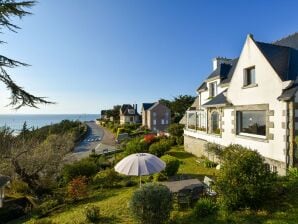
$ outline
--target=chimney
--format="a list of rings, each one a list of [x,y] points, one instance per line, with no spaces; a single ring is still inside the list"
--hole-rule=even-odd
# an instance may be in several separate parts
[[[227,63],[231,61],[232,60],[224,57],[217,57],[213,59],[213,71],[217,69],[218,68],[220,64],[225,63]]]
[[[133,107],[137,113],[137,104],[133,104]]]

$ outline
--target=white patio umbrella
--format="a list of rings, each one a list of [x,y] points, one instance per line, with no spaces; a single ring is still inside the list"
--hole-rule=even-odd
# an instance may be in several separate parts
[[[116,172],[123,174],[131,176],[140,176],[140,187],[141,185],[141,176],[157,173],[165,169],[166,165],[164,161],[153,155],[148,153],[135,153],[137,154],[132,154],[126,157],[116,164],[115,169]]]

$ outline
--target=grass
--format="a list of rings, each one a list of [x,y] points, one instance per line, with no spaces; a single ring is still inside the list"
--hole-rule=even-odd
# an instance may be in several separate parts
[[[230,213],[230,214],[219,212],[219,214],[197,220],[193,215],[191,209],[180,211],[174,210],[171,214],[171,218],[175,224],[191,223],[196,224],[212,224],[216,223],[223,224],[234,223],[253,224],[294,224],[298,223],[298,188],[296,183],[296,187],[293,187],[281,197],[268,203],[267,210],[256,211],[256,212],[248,210]],[[133,187],[129,187],[114,189],[94,190],[90,190],[90,194],[88,198],[79,202],[67,205],[52,213],[47,217],[45,221],[50,219],[54,223],[86,223],[84,215],[84,208],[88,205],[94,205],[99,206],[102,219],[99,223],[115,224],[118,223],[128,223],[132,224],[136,223],[131,214],[128,207],[128,203],[132,194],[137,188],[137,186]],[[197,158],[188,153],[183,151],[181,147],[173,147],[169,154],[178,158],[182,162],[177,175],[187,175],[198,178],[202,180],[205,175],[210,176],[216,176],[217,172],[214,168],[205,168],[204,165],[196,162]],[[33,223],[36,221],[32,218],[20,220],[11,223]]]

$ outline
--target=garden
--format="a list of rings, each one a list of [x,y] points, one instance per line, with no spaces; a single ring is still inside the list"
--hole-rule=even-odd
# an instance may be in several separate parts
[[[25,216],[9,223],[149,223],[243,223],[298,223],[298,202],[297,198],[298,188],[298,172],[296,168],[290,169],[287,177],[279,177],[268,169],[262,157],[256,152],[237,145],[222,148],[214,144],[206,144],[206,150],[211,154],[212,161],[205,157],[198,158],[189,153],[184,151],[180,137],[180,127],[173,128],[171,137],[147,134],[124,141],[121,145],[121,153],[110,155],[98,155],[92,154],[88,157],[71,164],[66,164],[55,170],[56,174],[47,176],[51,181],[48,188],[41,192],[29,187],[25,180],[19,179],[12,181],[11,185],[7,190],[7,197],[25,197],[30,201],[32,206],[24,209]],[[140,152],[147,152],[155,155],[166,163],[166,169],[159,173],[142,178],[142,188],[138,186],[139,178],[135,177],[120,175],[113,169],[116,163],[128,155]],[[194,178],[203,182],[205,176],[211,177],[215,181],[212,187],[216,192],[217,196],[210,196],[206,194],[201,194],[198,200],[188,206],[180,208],[169,189],[161,183]],[[221,162],[221,170],[216,169],[217,161]],[[0,216],[4,218],[5,214],[0,211]]]

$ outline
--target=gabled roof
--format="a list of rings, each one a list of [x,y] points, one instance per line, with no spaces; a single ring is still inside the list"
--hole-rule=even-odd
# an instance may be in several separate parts
[[[291,49],[288,47],[270,44],[266,43],[258,42],[256,41],[255,43],[276,72],[278,74],[282,81],[284,81],[289,80],[289,76],[290,76],[289,72],[289,68],[291,55]]]
[[[229,104],[230,104],[227,99],[225,95],[227,90],[224,91],[216,96],[212,99],[203,105],[201,106],[206,107],[218,107],[225,106]]]
[[[273,42],[273,44],[283,46],[285,46],[298,50],[298,34],[297,32],[295,33],[290,35],[277,41]]]
[[[129,104],[123,104],[120,109],[122,115],[129,116],[139,115],[135,108]]]
[[[155,104],[156,103],[143,103],[142,106],[144,110],[147,110]]]
[[[226,78],[232,66],[232,65],[226,62],[222,63],[209,75],[207,79],[212,79],[210,78],[218,77],[222,79]]]
[[[197,88],[197,91],[203,91],[207,90],[207,85],[205,81]]]
[[[230,61],[230,63],[231,67],[227,75],[224,79],[222,79],[220,84],[226,84],[230,82],[237,64],[239,58],[236,58]]]
[[[216,70],[215,70],[208,76],[207,80],[212,78],[215,77],[219,77],[221,81],[220,84],[225,84],[230,82],[234,72],[236,66],[238,61],[238,58],[237,58],[230,60],[231,61],[221,63]],[[205,81],[198,87],[197,91],[204,91],[208,89],[207,86],[206,81]]]
[[[199,97],[196,97],[196,98],[193,103],[189,108],[189,110],[198,110],[200,105],[199,99],[200,101]]]
[[[266,43],[255,41],[257,46],[267,60],[278,75],[282,81],[287,81],[291,80],[295,81],[298,77],[298,33],[295,33],[273,43]],[[228,84],[231,80],[239,58],[236,58],[230,61],[226,61],[222,64],[208,76],[207,80],[214,77],[220,77],[220,84]],[[283,99],[291,97],[296,93],[296,84],[283,91],[283,94],[278,99]],[[205,80],[197,90],[198,91],[204,91],[208,89],[207,85]],[[208,103],[212,101],[212,103],[214,99],[208,102]]]

